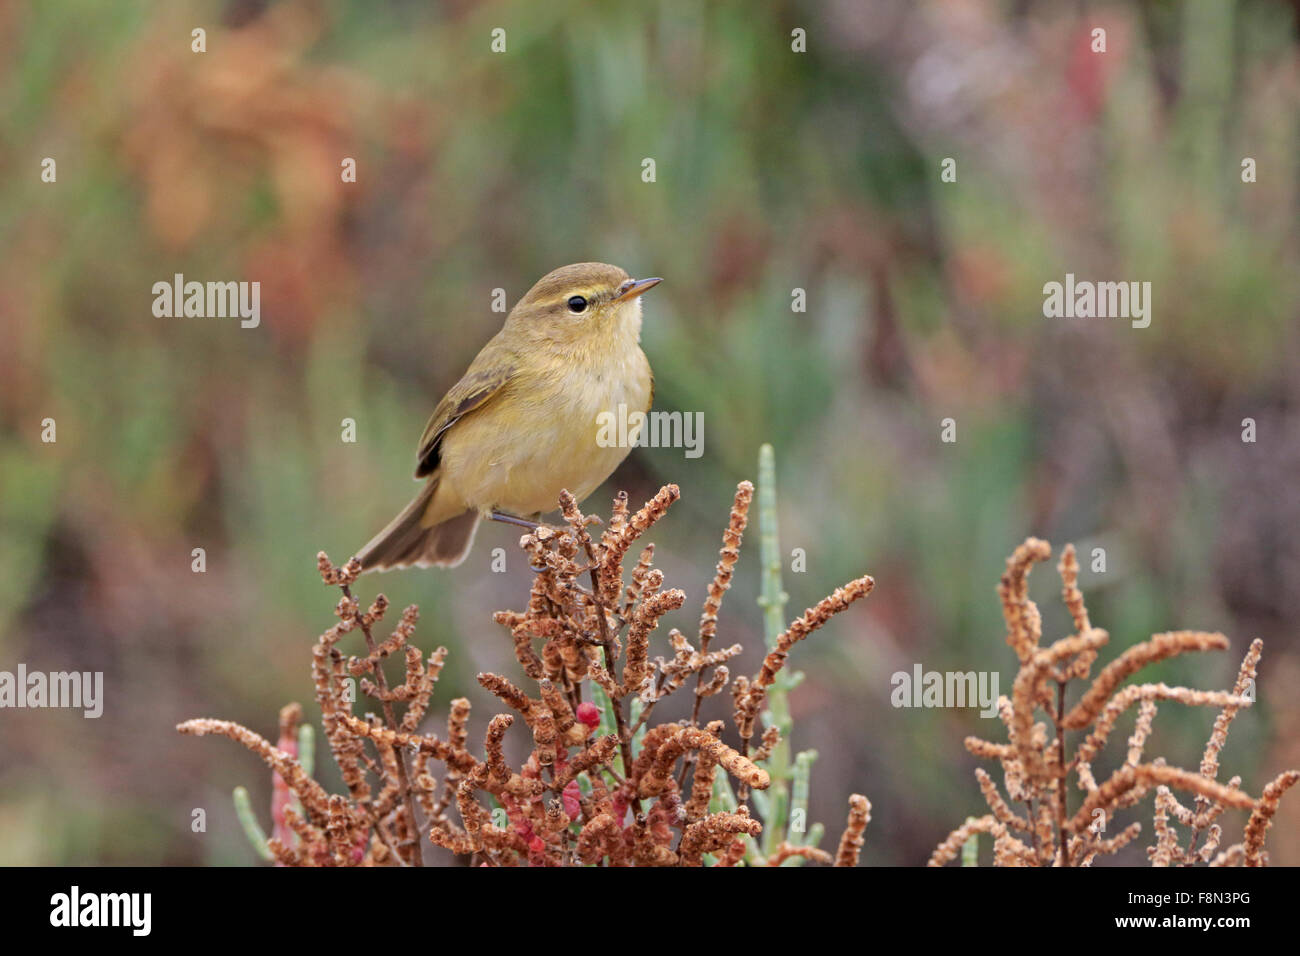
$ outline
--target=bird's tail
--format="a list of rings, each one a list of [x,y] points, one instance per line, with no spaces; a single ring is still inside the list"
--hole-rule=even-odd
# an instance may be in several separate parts
[[[436,523],[428,523],[434,495],[439,485],[438,475],[433,475],[416,497],[380,532],[365,545],[357,555],[364,571],[409,567],[454,566],[462,562],[470,549],[479,518],[478,513],[472,509],[457,513]]]

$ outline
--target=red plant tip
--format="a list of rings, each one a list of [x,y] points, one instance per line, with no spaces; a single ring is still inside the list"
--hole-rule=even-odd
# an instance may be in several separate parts
[[[584,702],[578,705],[576,712],[576,719],[581,723],[593,729],[599,726],[600,720],[600,710],[594,703],[588,702]]]
[[[529,842],[529,848],[531,852],[539,854],[543,852],[545,848],[544,841],[538,836],[534,835]]]
[[[621,792],[616,792],[613,797],[613,803],[614,817],[620,828],[624,826],[629,808],[629,804],[625,795]]]
[[[564,788],[561,796],[565,812],[571,821],[576,819],[581,815],[580,795],[581,791],[577,780],[572,780]]]

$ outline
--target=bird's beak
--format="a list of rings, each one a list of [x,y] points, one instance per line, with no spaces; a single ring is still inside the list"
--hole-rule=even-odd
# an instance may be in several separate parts
[[[639,280],[630,279],[625,281],[619,288],[619,293],[613,301],[618,302],[628,301],[641,295],[661,282],[663,278],[653,277]]]

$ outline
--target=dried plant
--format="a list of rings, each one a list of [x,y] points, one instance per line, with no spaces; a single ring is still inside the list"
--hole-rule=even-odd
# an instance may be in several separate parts
[[[662,618],[685,603],[684,592],[666,588],[649,543],[626,574],[627,553],[680,497],[676,485],[666,485],[638,511],[629,514],[626,493],[615,498],[611,519],[597,538],[571,495],[561,495],[562,528],[540,527],[520,539],[535,574],[525,610],[496,612],[531,689],[501,674],[481,673],[477,681],[508,708],[490,720],[481,758],[470,751],[467,730],[470,702],[451,700],[443,736],[423,728],[447,650],[441,647],[426,660],[412,642],[419,611],[409,606],[387,640],[374,636],[389,607],[382,594],[364,611],[351,589],[361,571],[355,559],[340,568],[319,554],[321,579],[342,590],[337,624],[321,635],[314,648],[312,670],[325,737],[348,794],[328,794],[294,753],[300,712],[295,704],[284,710],[279,748],[237,723],[199,718],[178,725],[182,734],[230,736],[264,759],[279,782],[274,803],[275,834],[266,840],[237,791],[240,816],[258,851],[284,865],[423,865],[423,840],[482,865],[791,865],[809,861],[856,866],[871,808],[865,797],[852,795],[847,827],[835,856],[816,847],[821,828],[804,828],[811,751],[786,762],[789,721],[783,698],[792,683],[784,668],[791,647],[873,588],[870,576],[849,582],[769,638],[769,652],[757,673],[731,682],[737,747],[724,742],[724,720],[703,721],[702,707],[725,688],[742,646],[717,647],[718,612],[734,573],[754,491],[747,480],[738,486],[694,644],[675,627],[669,633],[670,656],[652,655]],[[661,701],[682,690],[693,698],[689,720],[654,724],[651,719]],[[506,761],[506,739],[518,722],[529,739],[531,751],[517,768]],[[767,617],[782,610],[779,569],[767,566],[764,587]],[[353,710],[352,678],[380,711],[359,716]],[[358,631],[365,640],[365,656],[345,656],[338,644]],[[382,665],[396,655],[404,661],[404,679],[394,687]],[[760,471],[770,490],[772,453],[765,447]],[[775,543],[775,497],[769,492],[768,534]],[[753,738],[760,719],[769,725],[755,748]]]
[[[1147,665],[1188,651],[1225,650],[1229,643],[1223,634],[1189,631],[1164,633],[1129,648],[1100,671],[1072,708],[1066,704],[1070,682],[1087,680],[1108,634],[1092,625],[1077,582],[1079,569],[1073,545],[1065,547],[1058,569],[1063,583],[1062,595],[1076,632],[1043,649],[1041,613],[1028,597],[1027,578],[1034,563],[1050,559],[1049,543],[1030,537],[1010,556],[998,590],[1008,628],[1007,641],[1021,662],[1010,699],[1001,696],[998,709],[1009,736],[1006,744],[968,736],[964,745],[974,755],[1000,762],[1008,802],[989,773],[977,768],[976,778],[991,813],[968,820],[938,845],[929,862],[940,867],[966,850],[964,863],[971,863],[978,834],[992,835],[995,866],[1090,866],[1099,855],[1113,854],[1139,837],[1142,824],[1135,822],[1109,837],[1104,836],[1116,811],[1136,805],[1154,789],[1154,844],[1146,851],[1153,865],[1267,865],[1264,837],[1283,793],[1300,779],[1300,771],[1285,771],[1268,784],[1258,800],[1241,789],[1239,777],[1218,783],[1219,757],[1236,713],[1254,701],[1254,683],[1263,642],[1252,642],[1231,691],[1200,691],[1158,683],[1119,685]],[[1159,701],[1220,708],[1198,772],[1183,770],[1143,756]],[[1138,711],[1122,764],[1102,783],[1096,781],[1091,767],[1122,715],[1136,704]],[[1221,850],[1222,828],[1217,819],[1229,808],[1251,811],[1241,841]],[[1084,798],[1071,813],[1067,781],[1072,773]],[[1067,757],[1067,732],[1086,734]],[[1194,796],[1191,807],[1181,802],[1175,790]],[[1191,830],[1185,844],[1177,826]],[[1052,724],[1036,720],[1041,708]]]

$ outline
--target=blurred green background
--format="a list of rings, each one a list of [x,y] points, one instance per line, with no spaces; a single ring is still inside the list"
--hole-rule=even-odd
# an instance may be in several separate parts
[[[603,260],[667,280],[647,298],[643,345],[657,373],[657,409],[704,412],[705,455],[640,448],[586,507],[601,514],[618,486],[638,502],[671,480],[684,496],[655,534],[661,566],[690,599],[671,625],[692,633],[736,481],[753,476],[760,443],[777,448],[783,548],[807,551],[807,572],[786,574],[790,617],[848,578],[872,572],[877,592],[795,650],[794,748],[817,748],[810,816],[838,835],[850,791],[873,800],[865,862],[918,865],[950,829],[983,807],[962,736],[1002,734],[969,710],[893,710],[888,702],[894,670],[999,670],[1005,693],[1015,673],[994,589],[1006,556],[1028,534],[1107,551],[1107,573],[1082,576],[1094,622],[1113,634],[1108,657],[1159,629],[1221,629],[1233,639],[1230,655],[1170,661],[1151,678],[1225,688],[1252,637],[1266,640],[1258,706],[1234,725],[1221,777],[1241,773],[1250,792],[1300,758],[1300,534],[1300,242],[1300,84],[1296,2],[828,2],[181,2],[0,2],[0,668],[103,670],[107,704],[98,721],[59,711],[0,712],[0,863],[251,863],[228,796],[242,782],[266,808],[270,775],[234,743],[179,738],[173,725],[189,716],[227,716],[272,736],[280,704],[299,699],[313,715],[309,645],[334,619],[313,555],[345,559],[410,498],[414,446],[429,411],[503,319],[489,308],[496,287],[513,303],[540,275],[568,261]],[[433,716],[454,696],[471,696],[477,740],[493,711],[472,675],[518,669],[492,609],[523,606],[530,576],[509,528],[487,525],[461,568],[364,579],[360,591],[423,607],[418,645],[451,648]],[[1153,283],[1153,322],[1044,319],[1042,286],[1067,274]],[[153,282],[260,280],[262,323],[153,317]],[[720,641],[745,643],[751,671],[761,648],[756,540],[749,541],[723,611]],[[1147,751],[1194,768],[1215,714],[1165,704]],[[1273,862],[1300,864],[1298,801],[1289,802],[1272,834]],[[1050,639],[1067,633],[1054,570],[1033,578]],[[487,574],[492,547],[508,548],[508,573]],[[356,158],[358,182],[340,182],[342,157]],[[192,808],[207,810],[208,832],[190,833]],[[207,53],[190,52],[192,28],[207,29]],[[1094,27],[1107,29],[1107,53],[1089,51]],[[1258,182],[1241,183],[1242,158],[1257,161]],[[40,182],[43,158],[57,160],[57,183]],[[41,443],[42,419],[57,420],[57,443]],[[207,549],[207,573],[191,572],[193,548]],[[957,182],[939,181],[943,158],[956,159]],[[340,441],[343,418],[357,421],[356,444]],[[1241,442],[1242,419],[1256,420],[1258,441]],[[807,53],[791,51],[792,30],[806,30]],[[793,289],[806,289],[807,312],[791,311]],[[496,27],[506,29],[506,53],[489,50]],[[938,440],[950,416],[958,441]]]

